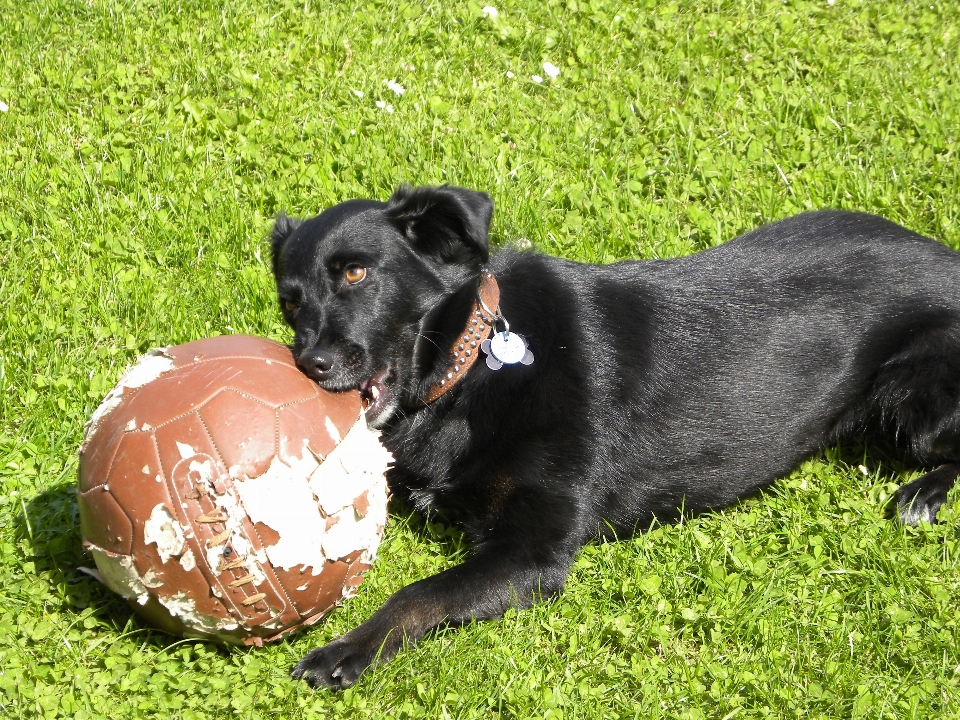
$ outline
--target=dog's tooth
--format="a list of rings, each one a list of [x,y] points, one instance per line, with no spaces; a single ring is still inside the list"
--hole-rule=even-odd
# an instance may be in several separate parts
[[[375,401],[378,399],[379,395],[379,391],[378,386],[374,385],[370,387],[370,392],[373,399]]]

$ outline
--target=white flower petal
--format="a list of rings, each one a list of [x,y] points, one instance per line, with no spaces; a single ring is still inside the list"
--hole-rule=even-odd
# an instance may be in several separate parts
[[[9,107],[5,102],[1,101],[0,102],[0,112],[4,113],[8,112],[9,108]]]
[[[506,72],[506,77],[509,78],[514,78],[515,76],[513,72],[509,71]]]
[[[353,90],[354,95],[359,98],[363,98],[364,96],[364,92],[360,90]]]
[[[537,75],[532,75],[531,78],[535,83],[541,83],[543,82],[543,78],[541,76]]]
[[[396,94],[400,96],[404,94],[406,90],[402,85],[397,82],[392,80],[385,81],[386,86]]]
[[[560,74],[560,69],[556,66],[549,62],[543,62],[543,69],[546,76],[552,79],[558,77]]]
[[[379,100],[375,102],[376,107],[383,109],[387,106],[386,105],[385,101]]]
[[[490,19],[496,19],[498,16],[498,11],[495,7],[491,6],[486,6],[481,9],[482,14],[486,17]]]

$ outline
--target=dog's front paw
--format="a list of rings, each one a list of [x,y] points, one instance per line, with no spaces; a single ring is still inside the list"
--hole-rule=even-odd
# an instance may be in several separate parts
[[[360,676],[376,659],[376,648],[371,652],[360,643],[350,640],[348,636],[344,636],[322,647],[311,650],[292,670],[291,677],[304,680],[313,688],[344,689],[354,684]]]

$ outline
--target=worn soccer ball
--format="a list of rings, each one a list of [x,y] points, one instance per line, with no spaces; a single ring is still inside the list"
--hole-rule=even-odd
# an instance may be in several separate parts
[[[364,422],[358,393],[329,393],[298,371],[287,346],[250,336],[223,336],[153,351],[128,370],[90,419],[80,451],[78,500],[84,545],[94,556],[100,580],[123,597],[149,622],[168,632],[236,644],[261,644],[316,621],[354,591],[373,561],[386,521],[387,488],[384,475],[391,457]]]

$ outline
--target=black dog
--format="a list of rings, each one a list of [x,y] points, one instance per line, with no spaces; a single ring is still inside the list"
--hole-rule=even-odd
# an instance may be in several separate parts
[[[348,201],[302,223],[280,215],[273,231],[273,261],[283,315],[296,331],[295,352],[302,370],[330,391],[358,388],[369,403],[366,418],[395,456],[390,487],[422,511],[436,507],[462,524],[475,550],[465,563],[399,590],[364,624],[305,657],[292,672],[313,686],[348,687],[378,658],[383,661],[436,626],[495,617],[560,591],[579,547],[596,536],[623,536],[689,512],[726,506],[768,485],[826,446],[864,435],[892,441],[934,470],[902,487],[896,497],[903,522],[933,521],[960,471],[960,253],[877,217],[838,211],[808,213],[761,228],[720,246],[682,259],[591,266],[531,253],[487,251],[492,202],[486,194],[453,187],[399,189],[388,202]]]

